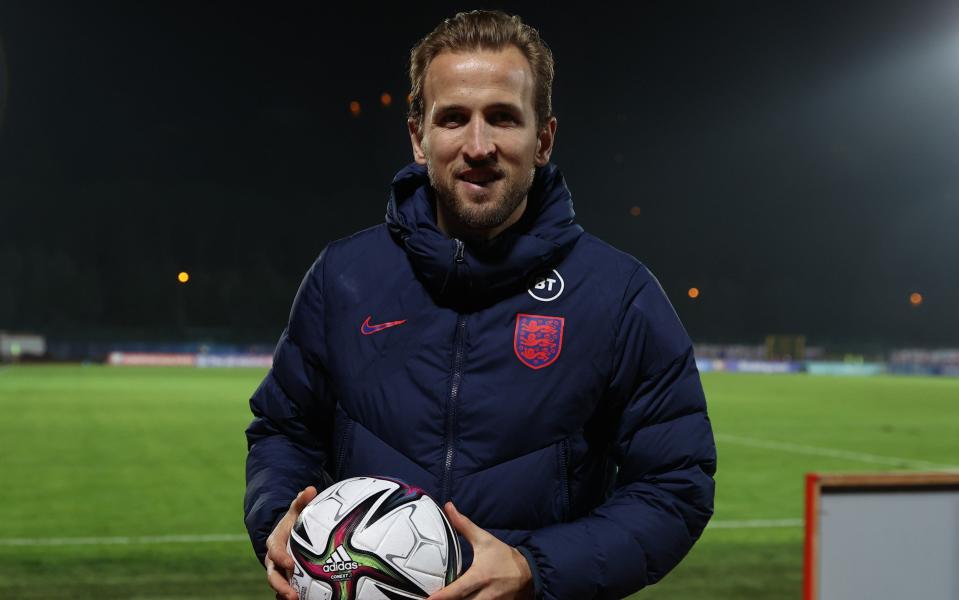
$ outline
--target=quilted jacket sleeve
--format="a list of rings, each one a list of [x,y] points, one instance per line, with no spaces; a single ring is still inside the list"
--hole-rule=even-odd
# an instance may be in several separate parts
[[[275,350],[272,367],[249,401],[254,418],[246,431],[248,446],[244,507],[245,521],[254,549],[260,561],[264,560],[266,539],[297,493],[309,484],[324,489],[332,481],[324,469],[328,463],[333,409],[326,372],[323,285],[323,274],[327,251],[323,251],[307,273],[295,297],[288,322]]]
[[[519,547],[533,567],[537,597],[564,600],[572,598],[623,598],[660,579],[680,562],[698,538],[712,515],[716,453],[704,396],[689,339],[657,280],[641,265],[629,282],[615,343],[614,370],[605,406],[611,413],[611,450],[617,465],[616,483],[604,503],[580,519],[534,531]]]

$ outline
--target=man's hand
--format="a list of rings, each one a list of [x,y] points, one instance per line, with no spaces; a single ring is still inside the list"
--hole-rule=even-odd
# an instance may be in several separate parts
[[[455,600],[468,598],[472,600],[517,599],[531,599],[533,590],[532,577],[526,558],[514,548],[502,542],[458,512],[452,503],[448,502],[444,508],[446,514],[454,528],[472,545],[474,557],[471,567],[458,579],[429,597],[429,600]]]
[[[297,593],[288,583],[294,568],[293,559],[287,551],[287,544],[291,530],[299,514],[316,496],[318,492],[312,485],[300,492],[292,502],[288,511],[278,523],[266,541],[267,552],[264,562],[270,586],[275,590],[277,600],[298,600]]]

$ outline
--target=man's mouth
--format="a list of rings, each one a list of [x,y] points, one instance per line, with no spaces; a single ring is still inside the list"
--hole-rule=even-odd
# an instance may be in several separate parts
[[[475,169],[469,169],[460,173],[457,177],[461,180],[477,186],[484,187],[502,178],[503,174],[496,170],[487,168],[477,168]]]

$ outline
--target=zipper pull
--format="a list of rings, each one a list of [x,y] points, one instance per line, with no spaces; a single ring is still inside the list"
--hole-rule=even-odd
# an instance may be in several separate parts
[[[454,260],[455,263],[463,263],[465,259],[464,258],[464,244],[460,239],[454,238],[456,245],[455,255]]]

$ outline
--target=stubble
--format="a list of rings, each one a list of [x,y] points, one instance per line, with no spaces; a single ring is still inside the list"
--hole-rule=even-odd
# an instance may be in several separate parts
[[[517,209],[526,197],[532,185],[536,169],[532,168],[522,178],[507,178],[505,187],[500,195],[480,203],[474,202],[462,197],[455,188],[455,180],[451,181],[437,175],[429,161],[427,167],[430,182],[435,192],[437,202],[462,226],[470,230],[490,230],[502,225]]]

